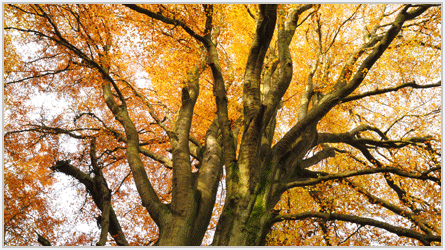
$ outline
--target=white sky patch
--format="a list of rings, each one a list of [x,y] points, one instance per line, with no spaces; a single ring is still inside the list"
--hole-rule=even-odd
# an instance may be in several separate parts
[[[141,71],[139,71],[135,77],[136,79],[135,81],[136,87],[141,88],[148,88],[152,86],[148,73]]]
[[[78,147],[78,139],[73,138],[69,136],[63,134],[59,136],[59,149],[66,153],[76,153],[78,150],[77,145]]]
[[[63,98],[58,97],[56,93],[48,93],[38,92],[33,95],[27,102],[26,106],[27,105],[34,107],[37,110],[33,113],[29,113],[31,120],[37,120],[41,117],[40,110],[44,111],[45,116],[52,116],[46,118],[50,119],[62,113],[68,113],[64,111],[69,108],[69,102]]]

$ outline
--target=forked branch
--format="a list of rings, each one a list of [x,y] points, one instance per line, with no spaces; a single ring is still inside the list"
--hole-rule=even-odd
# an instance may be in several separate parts
[[[97,176],[96,181],[87,174],[83,172],[69,163],[69,161],[58,161],[55,165],[50,168],[54,171],[57,171],[73,177],[79,181],[80,183],[84,184],[89,193],[92,195],[93,200],[99,209],[100,208],[102,211],[102,199],[105,194],[101,192],[110,192],[108,189],[106,190],[100,187],[106,182],[102,175]],[[108,207],[109,219],[109,229],[103,233],[109,233],[114,239],[117,245],[121,245],[125,246],[129,244],[126,239],[116,215],[113,209],[109,203]]]

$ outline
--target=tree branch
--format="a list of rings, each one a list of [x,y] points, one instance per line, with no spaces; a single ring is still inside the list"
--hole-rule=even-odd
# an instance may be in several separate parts
[[[346,97],[342,100],[343,103],[356,100],[367,97],[396,91],[403,88],[410,87],[416,89],[439,87],[441,86],[441,81],[438,81],[437,83],[422,85],[417,84],[415,81],[410,81],[412,82],[407,82],[394,87],[387,88],[383,89],[376,89],[376,90],[363,93]]]
[[[141,94],[140,93],[133,85],[128,82],[124,80],[122,80],[132,91],[144,104],[148,107],[150,115],[161,128],[170,136],[174,133],[174,131],[170,129],[165,125],[161,119],[159,119],[155,112],[152,104],[148,101],[146,97]]]
[[[52,71],[41,74],[28,77],[13,81],[9,82],[5,82],[4,85],[4,86],[8,86],[8,85],[25,81],[32,79],[37,78],[48,76],[51,76],[68,71],[70,66],[69,62],[66,67],[62,69],[58,70],[52,70]]]
[[[96,139],[97,138],[93,137],[90,144],[90,154],[91,164],[95,175],[93,178],[93,193],[97,195],[99,199],[95,201],[102,212],[100,219],[100,223],[101,231],[100,238],[96,245],[99,246],[104,246],[107,240],[107,236],[109,231],[110,221],[111,199],[111,192],[109,189],[105,179],[103,176],[102,171],[98,164],[96,156]]]
[[[288,19],[287,20],[279,19],[278,32],[278,57],[280,66],[279,77],[276,83],[270,84],[270,89],[266,95],[263,103],[266,107],[263,120],[263,126],[267,126],[275,113],[283,96],[287,90],[292,79],[293,71],[293,63],[289,48],[290,43],[295,33],[300,15],[313,7],[319,5],[305,4],[292,10]],[[312,92],[312,78],[310,73],[308,81],[308,85],[305,94],[307,98]],[[314,64],[311,70],[315,71],[317,64]]]
[[[48,240],[43,236],[36,232],[35,233],[36,233],[38,237],[38,241],[41,245],[42,243],[42,246],[52,246],[51,242]]]
[[[30,125],[34,127],[35,128],[31,128],[27,129],[13,131],[9,131],[4,134],[4,137],[6,137],[13,134],[27,132],[35,132],[45,134],[53,134],[55,135],[60,134],[64,134],[68,135],[73,138],[80,139],[85,139],[90,137],[92,136],[86,135],[79,135],[74,133],[74,132],[83,131],[100,131],[100,129],[96,128],[87,128],[69,129],[65,129],[54,127],[50,127],[43,125]]]
[[[363,175],[381,173],[392,173],[396,174],[400,176],[411,178],[422,180],[430,180],[435,182],[439,182],[438,178],[421,174],[420,175],[414,172],[410,172],[402,170],[398,168],[390,167],[379,167],[377,168],[349,171],[321,176],[319,178],[301,181],[290,182],[284,185],[285,189],[289,189],[291,188],[312,185],[324,182],[330,180],[339,179],[343,179],[347,177]]]
[[[311,211],[310,211],[297,214],[279,215],[273,218],[272,222],[274,223],[286,220],[300,220],[313,217],[320,218],[328,220],[340,220],[355,223],[361,225],[367,225],[376,227],[384,229],[399,236],[403,236],[416,239],[420,241],[425,245],[428,245],[432,242],[441,242],[441,236],[430,235],[426,234],[422,234],[405,228],[394,226],[385,222],[378,221],[370,218],[366,218],[352,215],[348,215],[335,213],[326,213]]]
[[[173,19],[164,16],[158,13],[155,13],[149,10],[136,5],[137,4],[123,4],[127,7],[137,12],[145,15],[152,18],[163,22],[167,24],[178,26],[182,27],[187,33],[197,40],[205,44],[208,41],[204,37],[199,35],[189,27],[183,22],[181,20]]]
[[[434,138],[430,136],[418,137],[412,137],[404,139],[398,140],[389,140],[385,133],[374,127],[366,124],[364,124],[357,127],[349,132],[333,134],[327,133],[320,133],[318,139],[318,143],[346,143],[359,149],[367,148],[367,145],[375,146],[385,148],[401,148],[409,145],[413,145],[426,144]],[[367,138],[359,137],[358,134],[364,131],[373,131],[377,133],[382,139],[379,140],[371,138]]]
[[[98,208],[102,211],[103,207],[101,201],[104,195],[106,195],[101,192],[111,192],[106,186],[105,188],[97,186],[98,185],[102,186],[106,182],[103,176],[99,175],[96,179],[96,181],[87,174],[83,172],[69,163],[69,161],[57,161],[55,165],[51,167],[51,170],[60,172],[73,177],[83,184],[84,184],[87,190],[92,196],[94,202]],[[121,245],[124,246],[129,245],[126,239],[122,229],[115,213],[110,203],[109,208],[110,227],[108,231],[115,241],[117,245]]]
[[[199,95],[199,79],[202,72],[206,66],[206,62],[202,56],[194,67],[189,71],[182,90],[182,100],[175,126],[174,136],[169,137],[172,147],[173,166],[172,195],[171,208],[175,213],[184,215],[188,208],[192,207],[192,203],[194,202],[194,192],[190,192],[193,188],[193,184],[191,168],[190,153],[190,149],[189,145],[190,141],[190,131],[192,123],[193,114],[196,102]]]
[[[301,163],[301,168],[305,169],[318,163],[321,161],[330,157],[334,157],[335,155],[335,149],[333,148],[326,148],[322,150],[321,150],[311,157],[303,160]]]
[[[198,245],[202,243],[198,241],[205,235],[206,228],[200,227],[201,224],[207,224],[210,220],[216,199],[216,195],[218,188],[219,181],[221,177],[224,162],[222,149],[218,141],[218,137],[220,134],[217,117],[207,130],[205,138],[205,147],[200,150],[203,150],[202,157],[201,166],[198,171],[195,183],[197,189],[201,194],[200,202],[196,219],[194,220],[197,235],[194,244]]]
[[[157,154],[145,148],[140,143],[140,145],[139,149],[142,154],[160,163],[165,167],[171,169],[173,168],[173,162],[169,158],[162,155]],[[94,113],[89,112],[87,113],[83,113],[77,116],[76,115],[75,121],[81,117],[83,115],[89,115],[101,122],[105,129],[111,133],[117,140],[122,142],[127,143],[127,138],[119,132],[107,126],[106,125],[101,119],[97,117]]]
[[[114,100],[111,90],[110,84],[105,84],[103,87],[103,95],[107,105],[117,119],[125,129],[127,149],[126,151],[127,160],[130,166],[136,186],[141,198],[143,206],[147,208],[148,211],[158,226],[162,226],[165,221],[163,221],[163,215],[171,212],[166,205],[161,203],[149,180],[142,161],[139,154],[140,153],[139,138],[136,128],[128,113],[125,106],[124,107],[118,106]]]
[[[430,225],[423,219],[422,219],[415,214],[405,210],[393,204],[388,201],[378,197],[370,193],[369,191],[350,180],[345,180],[345,183],[349,186],[365,196],[372,204],[377,204],[391,211],[400,216],[407,218],[418,226],[423,231],[428,234],[433,235],[432,227],[437,233],[438,231]]]
[[[243,86],[243,101],[244,129],[242,141],[239,150],[238,165],[240,169],[238,177],[242,188],[239,192],[247,194],[251,188],[253,190],[256,183],[255,179],[261,171],[258,169],[253,169],[253,166],[258,166],[258,148],[261,142],[261,136],[269,122],[264,120],[264,107],[261,103],[261,73],[263,69],[264,59],[274,32],[277,16],[277,5],[264,4],[259,6],[260,10],[257,23],[255,34],[250,48],[245,70]]]
[[[332,91],[323,97],[316,108],[309,111],[305,119],[297,122],[275,145],[273,149],[276,152],[283,154],[287,152],[289,147],[305,130],[309,126],[315,124],[331,110],[336,105],[344,98],[354,91],[362,82],[371,68],[384,52],[400,31],[402,26],[405,21],[412,19],[426,11],[431,6],[421,6],[410,12],[406,11],[410,8],[409,4],[400,11],[392,25],[385,34],[385,35],[380,38],[374,38],[360,50],[373,46],[378,42],[372,51],[364,60],[351,79],[346,76],[351,74],[349,66],[354,64],[358,58],[350,58],[351,62],[347,62],[343,72],[340,75],[337,82]],[[358,52],[359,54],[364,52]]]

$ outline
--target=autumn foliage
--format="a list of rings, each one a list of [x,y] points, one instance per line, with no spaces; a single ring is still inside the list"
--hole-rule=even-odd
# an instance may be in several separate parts
[[[441,245],[441,5],[384,5],[290,4],[286,5],[206,4],[142,4],[132,5],[104,4],[5,4],[4,12],[4,244],[8,246],[52,245],[283,245],[302,246]]]

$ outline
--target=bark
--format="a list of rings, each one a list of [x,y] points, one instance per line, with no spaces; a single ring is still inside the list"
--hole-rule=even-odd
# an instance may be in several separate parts
[[[50,241],[48,240],[43,236],[36,232],[36,233],[38,237],[38,241],[41,245],[42,243],[42,246],[50,246],[52,245]]]
[[[58,161],[51,169],[65,174],[73,177],[79,181],[80,183],[84,184],[87,190],[91,195],[97,207],[103,212],[103,198],[111,195],[110,191],[106,185],[106,182],[102,175],[95,176],[96,180],[90,177],[88,174],[84,173],[75,167],[70,164],[69,161]],[[108,231],[115,241],[117,245],[125,246],[129,245],[126,239],[122,229],[115,213],[110,203],[109,208],[105,213],[109,213],[108,218],[109,216],[109,222]]]

